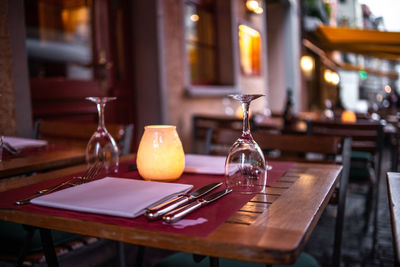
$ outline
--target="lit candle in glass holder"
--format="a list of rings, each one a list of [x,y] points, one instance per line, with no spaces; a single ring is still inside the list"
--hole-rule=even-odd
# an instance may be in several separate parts
[[[182,144],[177,133],[175,126],[165,125],[154,125],[150,126],[146,126],[145,130],[140,142],[137,157],[137,166],[139,173],[143,179],[147,180],[170,181],[178,179],[182,175],[185,164],[185,158]]]

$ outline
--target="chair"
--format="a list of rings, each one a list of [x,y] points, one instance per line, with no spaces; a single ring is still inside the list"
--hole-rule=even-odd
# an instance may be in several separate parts
[[[343,169],[337,198],[338,210],[336,219],[334,245],[333,260],[333,266],[339,266],[340,262],[342,234],[343,230],[345,203],[349,171],[351,138],[336,137],[330,136],[321,136],[317,138],[315,136],[307,135],[281,134],[275,134],[265,131],[254,131],[252,135],[263,151],[267,152],[267,157],[272,150],[280,152],[273,158],[278,160],[304,161],[320,163],[339,163],[343,164]],[[215,129],[211,140],[213,144],[226,145],[230,145],[241,135],[240,131],[228,129]],[[175,262],[175,256],[172,256],[160,262],[158,266],[173,266],[169,263]],[[234,266],[225,264],[226,259],[221,259],[222,266]],[[187,259],[187,254],[180,253],[181,257]],[[299,262],[292,266],[302,266]],[[314,158],[310,158],[310,153],[313,153]],[[322,157],[315,158],[317,153]],[[341,156],[341,162],[336,160]],[[198,266],[192,264],[184,266]],[[241,266],[239,262],[237,266]],[[212,149],[210,152],[213,153]]]
[[[192,118],[192,137],[193,135],[192,144],[194,153],[203,154],[209,154],[211,147],[209,147],[214,130],[218,128],[223,128],[240,130],[243,126],[243,122],[242,119],[227,116],[199,115],[195,114]],[[252,128],[256,126],[253,120],[254,119],[250,119],[250,124]]]
[[[85,148],[90,138],[97,128],[97,124],[93,123],[87,123],[68,121],[60,121],[40,120],[35,123],[35,138],[45,139],[51,143]],[[124,125],[107,123],[106,127],[108,131],[117,143],[120,150],[121,155],[125,155],[130,153],[131,149],[133,129],[133,124]]]
[[[339,121],[311,121],[309,124],[310,128],[308,132],[312,134],[323,135],[348,136],[352,138],[352,147],[349,179],[349,183],[356,184],[368,185],[368,191],[365,197],[365,219],[364,232],[367,231],[372,211],[374,212],[373,231],[373,250],[375,249],[376,239],[377,215],[377,202],[379,198],[379,186],[384,136],[383,125],[378,122],[365,121],[353,123],[343,123]]]
[[[256,119],[255,122],[256,123],[255,128],[257,130],[266,130],[274,133],[301,134],[306,134],[308,129],[308,122],[309,120],[302,118],[293,115],[290,120],[285,122],[285,120],[282,114],[274,113],[269,117],[265,117],[260,119]]]

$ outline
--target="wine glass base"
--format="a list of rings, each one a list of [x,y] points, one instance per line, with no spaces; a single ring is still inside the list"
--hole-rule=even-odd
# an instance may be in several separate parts
[[[149,178],[145,178],[141,177],[146,181],[150,181],[163,182],[170,182],[178,180],[180,177],[177,178],[165,179]]]
[[[264,96],[266,95],[260,94],[237,94],[233,95],[228,95],[233,98],[235,98],[234,99],[244,103],[249,103],[254,100],[260,97]]]

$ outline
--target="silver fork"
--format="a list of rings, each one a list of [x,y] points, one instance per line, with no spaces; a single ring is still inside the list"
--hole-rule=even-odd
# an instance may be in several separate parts
[[[38,192],[31,196],[15,202],[14,204],[17,205],[22,205],[29,204],[31,200],[35,198],[55,191],[67,185],[73,186],[85,183],[94,180],[97,175],[101,170],[103,166],[101,163],[97,162],[96,161],[95,165],[88,169],[84,175],[80,177],[73,177],[70,179],[52,187],[38,191]],[[77,178],[78,182],[74,183],[71,182]]]
[[[81,176],[75,177],[73,177],[61,183],[51,187],[37,191],[39,192],[36,193],[41,194],[46,193],[49,191],[53,191],[63,187],[63,186],[70,185],[76,185],[84,183],[93,180],[101,170],[103,164],[99,162],[96,162],[92,167],[88,168],[86,172]],[[77,182],[73,183],[74,180],[77,180]]]

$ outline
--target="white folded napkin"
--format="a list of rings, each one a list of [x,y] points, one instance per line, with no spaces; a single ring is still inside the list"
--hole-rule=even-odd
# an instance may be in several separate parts
[[[7,143],[14,148],[14,149],[19,150],[32,147],[42,147],[47,145],[47,141],[43,140],[32,139],[17,137],[4,136],[2,141]]]
[[[189,154],[185,154],[185,167],[184,172],[194,173],[211,174],[219,175],[223,175],[225,170],[225,162],[226,156],[215,156],[203,155]]]
[[[178,195],[186,193],[193,188],[193,185],[158,182],[152,182],[140,180],[106,177],[106,178],[69,188],[33,199],[31,203],[44,206],[85,212],[132,218],[142,215],[146,209],[157,205]]]

